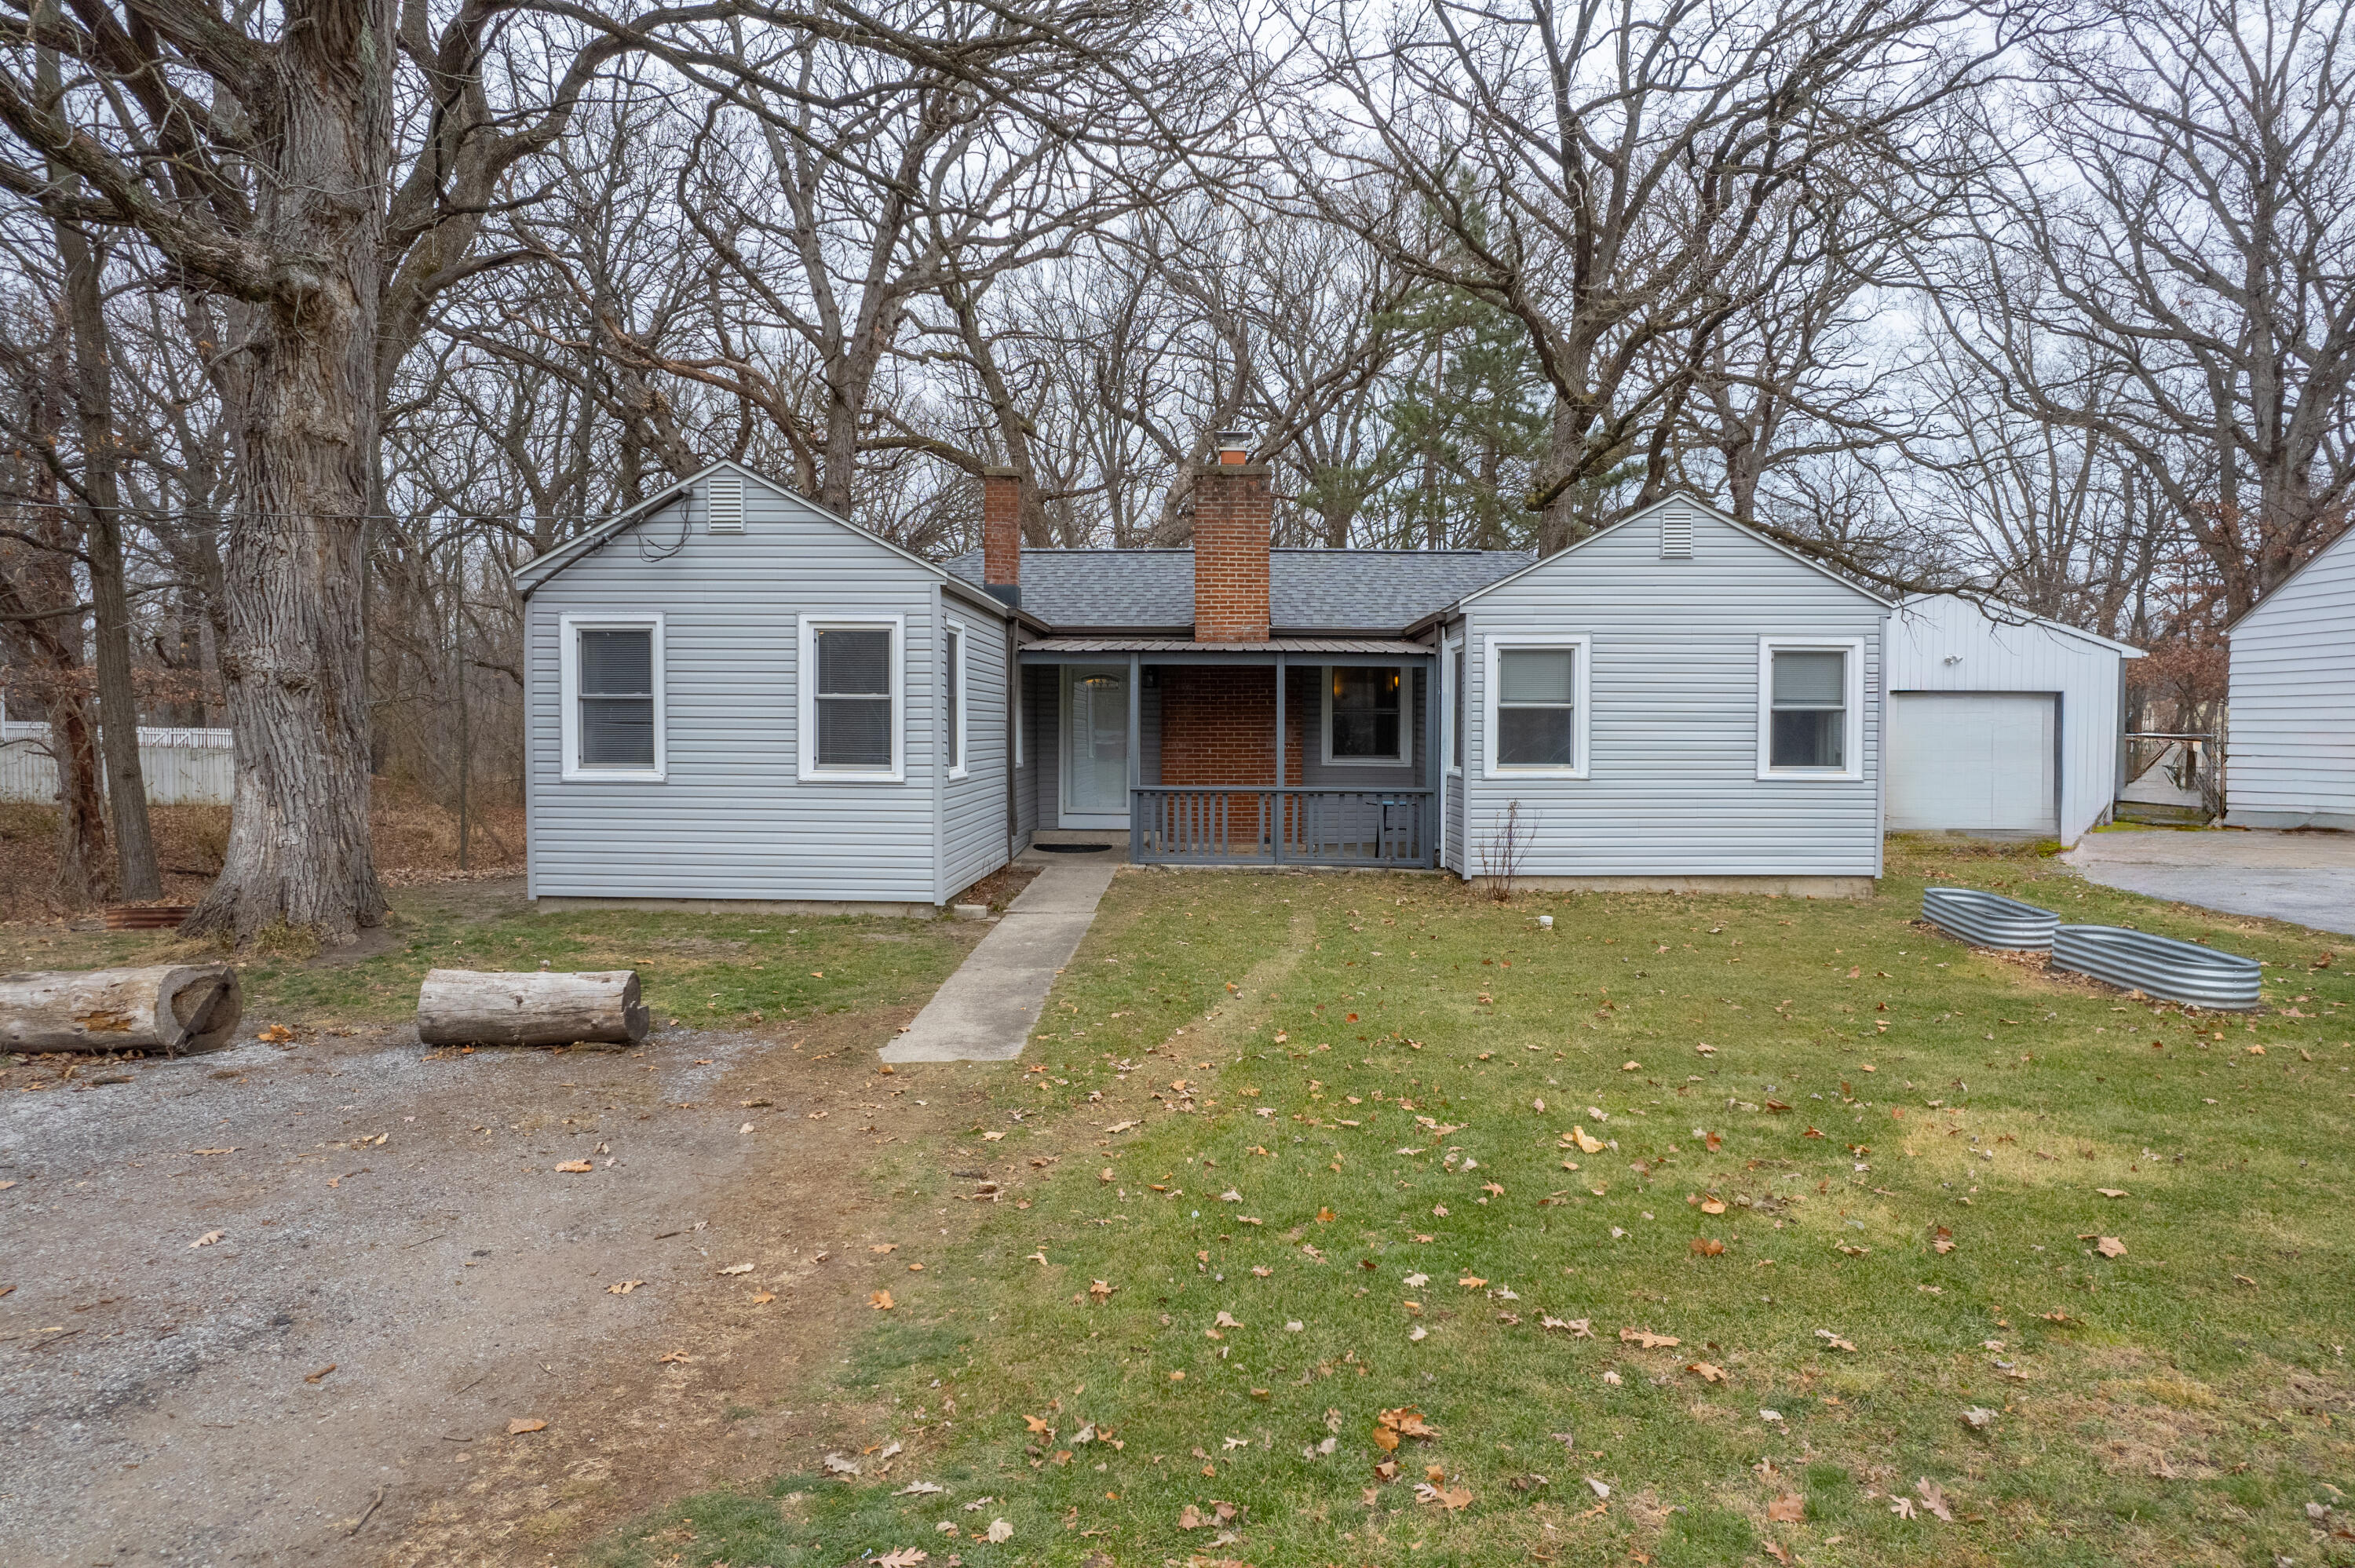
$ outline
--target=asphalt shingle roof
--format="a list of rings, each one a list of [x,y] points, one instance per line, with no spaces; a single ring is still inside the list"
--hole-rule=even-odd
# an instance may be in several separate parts
[[[1278,633],[1399,630],[1469,593],[1531,564],[1534,555],[1514,551],[1384,551],[1277,548],[1271,553],[1271,613]],[[1190,629],[1192,618],[1192,550],[1023,550],[1021,608],[1057,629]],[[978,585],[982,580],[982,554],[976,549],[945,563],[946,569]]]

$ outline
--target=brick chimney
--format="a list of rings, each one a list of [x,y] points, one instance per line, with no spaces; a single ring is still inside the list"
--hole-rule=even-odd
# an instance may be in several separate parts
[[[1272,505],[1266,466],[1252,462],[1246,433],[1238,429],[1219,431],[1216,462],[1197,476],[1193,531],[1194,569],[1194,636],[1197,642],[1256,641],[1270,637],[1271,617],[1269,576]]]
[[[1010,606],[1020,607],[1020,471],[1011,468],[988,468],[983,471],[983,526],[984,585],[987,591]]]

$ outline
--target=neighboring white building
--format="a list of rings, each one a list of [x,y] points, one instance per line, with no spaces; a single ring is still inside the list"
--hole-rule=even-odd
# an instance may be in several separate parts
[[[1891,732],[1887,819],[1891,831],[1955,831],[2045,835],[2071,843],[2108,817],[2121,782],[2123,661],[2144,656],[2137,649],[2063,624],[1950,595],[1917,595],[1903,600],[1888,624],[1888,669]]]
[[[2228,825],[2263,828],[2317,827],[2355,831],[2355,530],[2349,530],[2282,583],[2230,627],[2230,674],[2226,776]]]

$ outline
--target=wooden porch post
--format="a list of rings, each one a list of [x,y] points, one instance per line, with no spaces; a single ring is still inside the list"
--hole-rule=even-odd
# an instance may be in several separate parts
[[[1286,700],[1287,669],[1285,653],[1279,650],[1274,656],[1274,769],[1277,790],[1272,800],[1272,821],[1270,829],[1271,853],[1273,863],[1282,863],[1284,839],[1288,825],[1286,808],[1287,800],[1282,790],[1288,783],[1286,762]]]

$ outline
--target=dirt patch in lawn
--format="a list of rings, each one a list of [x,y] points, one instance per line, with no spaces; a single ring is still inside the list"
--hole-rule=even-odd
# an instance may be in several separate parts
[[[886,1291],[963,1229],[975,1205],[948,1200],[949,1132],[967,1123],[986,1069],[954,1065],[879,1072],[873,1053],[915,1009],[826,1016],[789,1033],[666,1031],[639,1051],[431,1053],[379,1029],[129,1066],[122,1083],[8,1094],[0,1114],[0,1221],[11,1239],[0,1308],[0,1527],[13,1564],[228,1561],[454,1566],[542,1561],[673,1495],[819,1464],[829,1448],[856,1449],[876,1415],[840,1393],[841,1358]],[[927,1235],[888,1233],[921,1202]]]

